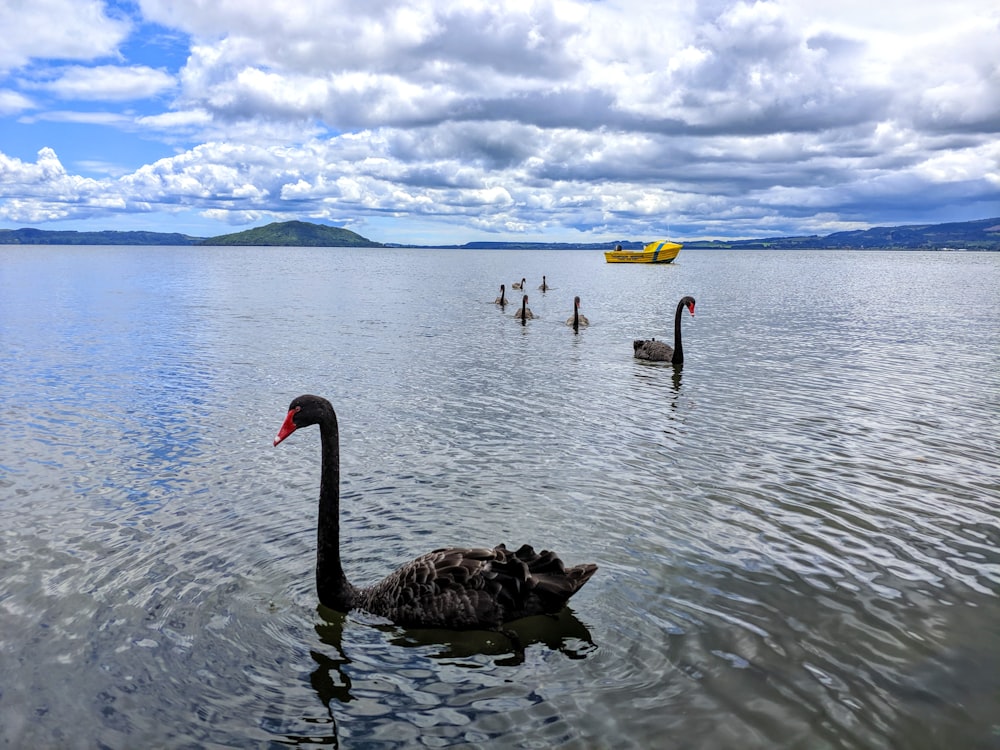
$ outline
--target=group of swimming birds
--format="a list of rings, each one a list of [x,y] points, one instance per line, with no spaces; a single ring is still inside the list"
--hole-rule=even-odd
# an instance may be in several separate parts
[[[574,313],[565,323],[578,331],[579,327],[589,325],[589,320],[579,312],[580,299],[578,295],[574,300]],[[529,297],[524,293],[521,307],[515,311],[514,318],[519,320],[524,324],[535,317],[531,310],[527,306]],[[500,284],[500,294],[494,302],[503,308],[510,302],[507,298],[505,284]],[[511,286],[513,290],[525,290],[526,281],[523,277],[520,282],[514,282]],[[544,293],[550,289],[545,276],[543,276],[542,283],[538,288]]]
[[[675,312],[674,325],[674,347],[654,338],[647,340],[637,339],[633,341],[634,358],[653,361],[668,361],[677,366],[683,365],[683,353],[681,331],[681,311],[686,308],[693,317],[695,308],[695,298],[686,295],[679,301]],[[589,325],[589,320],[580,313],[580,296],[575,296],[573,314],[565,323],[578,331],[580,327]],[[528,307],[528,295],[524,293],[521,306],[514,314],[514,318],[519,320],[524,324],[535,317]],[[505,284],[500,284],[500,293],[494,302],[502,308],[508,304]],[[525,290],[526,279],[522,278],[520,282],[515,282],[510,286],[515,290]],[[544,293],[550,288],[544,275],[538,288]]]
[[[275,447],[299,428],[318,424],[321,443],[321,469],[317,535],[316,584],[318,597],[322,605],[344,613],[359,608],[404,627],[462,630],[501,630],[506,623],[536,615],[558,615],[569,599],[597,572],[597,565],[590,563],[567,567],[555,553],[547,550],[537,552],[527,544],[509,551],[503,543],[492,548],[480,547],[439,548],[408,562],[376,584],[361,589],[348,582],[340,559],[340,488],[339,431],[336,411],[327,399],[313,395],[301,395],[292,401],[273,443]],[[654,340],[634,340],[634,356],[640,359],[670,361],[676,366],[683,362],[680,331],[681,311],[686,308],[694,315],[695,300],[687,295],[679,301],[675,315],[675,347]],[[579,313],[580,297],[574,297],[574,315],[566,322],[577,330],[590,322]],[[519,316],[522,322],[534,317],[527,307],[528,296],[524,294]],[[496,303],[504,306],[505,288],[502,284]],[[511,285],[513,289],[524,290],[525,280]],[[544,276],[540,289],[545,292],[549,287]]]

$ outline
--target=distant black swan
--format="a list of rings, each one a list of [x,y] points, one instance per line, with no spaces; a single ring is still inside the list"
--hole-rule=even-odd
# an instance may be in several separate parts
[[[505,287],[502,283],[500,286],[500,296],[495,299],[495,303],[502,307],[509,303],[505,296]]]
[[[683,365],[683,355],[681,331],[681,313],[684,307],[687,307],[693,317],[695,310],[695,299],[690,296],[685,296],[678,302],[675,314],[674,325],[674,347],[672,348],[664,343],[656,340],[637,340],[633,341],[634,357],[639,359],[657,361],[669,361],[675,365]]]
[[[527,544],[512,553],[502,543],[494,548],[439,549],[412,560],[370,588],[357,589],[349,583],[341,566],[339,543],[339,432],[336,414],[330,402],[318,396],[304,395],[294,399],[273,443],[277,445],[300,427],[316,424],[320,426],[322,468],[321,472],[318,523],[316,581],[319,600],[325,606],[343,612],[358,608],[389,619],[401,626],[458,629],[497,629],[504,623],[533,615],[558,613],[568,601],[596,572],[597,565],[585,564],[567,568],[552,551],[536,552]]]
[[[543,292],[547,291],[549,288],[547,284],[546,277],[544,274],[542,284],[537,288]]]
[[[579,312],[580,302],[580,297],[576,296],[574,299],[574,314],[565,322],[575,329],[577,329],[581,326],[589,326],[589,320]]]
[[[528,300],[528,296],[524,294],[521,308],[514,312],[515,319],[520,319],[522,323],[534,318],[532,311],[527,306]]]
[[[520,283],[516,282],[512,283],[512,289],[523,290],[524,288],[525,282],[525,278],[522,278],[521,282]]]

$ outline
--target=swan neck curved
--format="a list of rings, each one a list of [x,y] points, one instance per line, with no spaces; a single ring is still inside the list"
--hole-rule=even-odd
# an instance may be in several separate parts
[[[333,414],[320,423],[322,465],[318,514],[316,576],[317,592],[320,602],[326,606],[339,611],[348,611],[353,603],[354,591],[347,580],[341,565],[339,543],[339,492],[340,478],[339,455],[339,432],[336,415]]]

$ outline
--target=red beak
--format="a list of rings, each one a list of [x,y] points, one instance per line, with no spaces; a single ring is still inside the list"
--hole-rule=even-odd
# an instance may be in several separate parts
[[[274,440],[273,445],[276,446],[297,429],[297,425],[293,421],[294,416],[297,412],[297,409],[292,409],[287,413],[286,417],[279,430]]]
[[[694,316],[695,312],[695,304],[691,302],[688,306],[689,311],[692,316]]]

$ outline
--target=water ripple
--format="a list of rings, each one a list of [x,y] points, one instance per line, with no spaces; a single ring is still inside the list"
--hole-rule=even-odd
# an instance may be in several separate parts
[[[990,636],[1000,615],[1000,437],[996,258],[977,254],[691,253],[667,268],[611,268],[589,253],[483,253],[230,249],[207,255],[195,249],[111,249],[32,254],[16,249],[0,258],[0,334],[18,366],[0,369],[3,459],[0,463],[0,669],[0,743],[15,746],[246,746],[335,743],[355,746],[658,747],[989,747],[995,744],[1000,642]],[[523,653],[501,635],[405,631],[356,613],[345,616],[316,607],[313,577],[319,445],[307,430],[275,449],[270,444],[289,399],[305,391],[328,395],[338,408],[342,431],[343,556],[352,580],[371,583],[414,555],[448,544],[531,544],[601,568],[558,620],[522,623]],[[687,292],[698,297],[697,316],[685,319],[684,370],[631,358],[632,337],[669,337],[675,300]],[[497,284],[546,273],[553,289],[528,293],[536,318],[523,326],[492,303]],[[592,325],[576,333],[564,324],[578,293]],[[44,291],[29,283],[44,260],[54,283]]]

